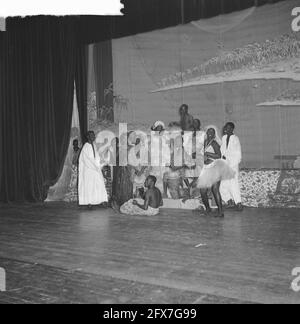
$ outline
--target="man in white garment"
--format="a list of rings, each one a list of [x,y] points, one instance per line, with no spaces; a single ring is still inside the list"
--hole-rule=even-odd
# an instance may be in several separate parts
[[[242,157],[241,146],[239,138],[234,134],[235,126],[233,123],[230,122],[225,125],[224,130],[224,135],[222,139],[221,152],[222,158],[226,160],[228,164],[235,172],[235,177],[230,180],[225,180],[221,182],[220,191],[223,200],[226,204],[228,208],[233,208],[238,211],[242,211],[243,209],[239,181],[239,164],[241,163]]]
[[[87,135],[88,142],[84,145],[81,151],[79,159],[79,180],[78,185],[79,205],[87,206],[90,208],[94,205],[99,205],[103,203],[108,201],[108,197],[102,172],[102,167],[99,154],[94,144],[95,140],[95,135],[93,131],[89,131]]]

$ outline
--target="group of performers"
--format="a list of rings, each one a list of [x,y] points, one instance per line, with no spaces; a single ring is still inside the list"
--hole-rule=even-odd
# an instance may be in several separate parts
[[[179,154],[185,154],[185,150],[179,150],[174,141],[170,141],[170,165],[155,166],[147,165],[131,165],[119,166],[118,138],[115,139],[115,157],[116,165],[112,167],[113,180],[112,193],[110,201],[105,186],[105,181],[102,170],[105,164],[101,158],[95,145],[95,132],[88,132],[87,137],[88,141],[83,147],[78,159],[79,165],[78,189],[79,205],[90,206],[109,203],[112,208],[124,214],[141,215],[157,215],[163,204],[163,198],[181,199],[185,202],[190,199],[201,199],[204,208],[201,212],[207,214],[211,214],[217,217],[224,217],[224,208],[229,208],[239,211],[243,211],[239,183],[239,165],[242,158],[241,147],[239,139],[234,133],[235,125],[230,122],[223,127],[223,137],[221,138],[216,126],[208,126],[202,132],[200,120],[196,119],[189,113],[187,105],[182,105],[179,110],[180,121],[170,123],[167,128],[163,122],[157,120],[151,128],[153,132],[163,135],[169,131],[178,131],[184,147],[189,141],[192,147],[190,158],[191,163],[186,163],[178,165],[174,162]],[[128,142],[131,132],[126,135],[127,144],[134,147],[140,147],[140,138],[130,143]],[[209,198],[209,192],[214,198],[218,211],[213,214]],[[200,155],[197,149],[201,150]]]

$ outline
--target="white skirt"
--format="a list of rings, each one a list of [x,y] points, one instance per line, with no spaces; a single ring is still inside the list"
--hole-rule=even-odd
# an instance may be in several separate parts
[[[197,188],[201,189],[210,188],[215,184],[221,181],[233,179],[235,175],[235,171],[231,168],[230,167],[225,160],[219,159],[217,161],[216,159],[213,163],[204,166],[197,181]]]

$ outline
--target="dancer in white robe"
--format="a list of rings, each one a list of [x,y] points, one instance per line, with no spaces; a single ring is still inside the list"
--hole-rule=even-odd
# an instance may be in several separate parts
[[[233,208],[239,211],[243,210],[240,188],[239,181],[239,165],[242,159],[242,154],[240,141],[238,137],[234,133],[235,125],[232,123],[227,123],[224,128],[224,135],[222,139],[221,152],[223,158],[235,173],[235,177],[231,179],[226,179],[222,181],[220,188],[221,195],[223,200],[229,208]]]
[[[78,185],[79,205],[86,205],[90,207],[93,205],[99,205],[103,203],[108,201],[108,197],[102,172],[102,167],[99,154],[94,144],[95,138],[94,132],[88,132],[87,139],[88,137],[88,141],[83,147],[79,159],[79,181]]]

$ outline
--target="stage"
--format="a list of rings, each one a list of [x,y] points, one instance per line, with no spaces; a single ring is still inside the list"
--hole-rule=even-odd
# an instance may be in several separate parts
[[[242,213],[227,212],[225,219],[208,218],[190,211],[164,209],[160,216],[148,217],[119,215],[110,210],[97,209],[90,211],[79,208],[74,204],[62,203],[49,203],[36,205],[1,205],[0,230],[0,266],[6,270],[7,282],[7,292],[0,292],[0,303],[101,303],[105,304],[126,303],[186,303],[190,304],[213,303],[300,303],[300,293],[295,293],[291,288],[293,268],[300,266],[300,241],[299,234],[300,224],[299,209],[254,209],[248,208]]]

